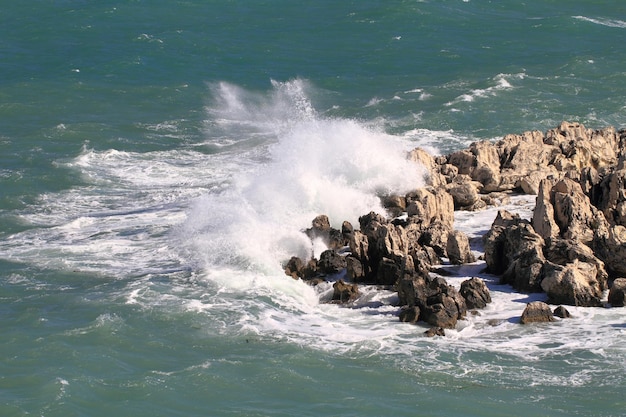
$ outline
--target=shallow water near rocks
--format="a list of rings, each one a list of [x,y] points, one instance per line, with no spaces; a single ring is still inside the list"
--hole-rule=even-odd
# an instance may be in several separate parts
[[[54,2],[33,6],[18,2],[5,6],[0,29],[4,62],[0,69],[0,314],[2,329],[0,376],[0,414],[4,416],[147,415],[196,416],[364,416],[401,415],[526,416],[619,416],[624,408],[626,309],[568,307],[574,318],[524,327],[518,320],[527,302],[544,299],[542,294],[520,294],[483,272],[484,263],[446,268],[446,279],[456,286],[472,275],[485,279],[494,301],[442,337],[424,338],[426,327],[399,323],[394,292],[364,287],[362,297],[349,307],[325,303],[330,285],[314,288],[284,276],[280,263],[294,255],[309,255],[325,249],[301,233],[318,214],[327,214],[334,228],[372,210],[382,212],[378,194],[407,191],[422,184],[424,171],[404,161],[405,152],[419,145],[438,155],[524,130],[553,128],[563,120],[579,121],[592,128],[624,125],[626,87],[621,36],[626,27],[626,9],[612,2],[560,1],[509,5],[469,1],[415,2],[273,2],[158,2]],[[455,227],[469,234],[477,255],[498,207],[479,212],[456,212]],[[535,198],[517,196],[507,208],[529,219]]]

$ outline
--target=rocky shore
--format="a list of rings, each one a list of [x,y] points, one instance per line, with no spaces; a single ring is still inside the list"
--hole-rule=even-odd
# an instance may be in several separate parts
[[[322,239],[329,248],[317,259],[291,258],[285,265],[286,274],[296,279],[303,279],[313,285],[344,272],[343,278],[334,283],[333,302],[349,303],[358,297],[360,285],[376,285],[394,289],[398,294],[401,321],[411,323],[424,322],[433,327],[426,333],[431,336],[443,333],[445,328],[452,328],[472,310],[483,308],[491,301],[489,290],[480,278],[474,277],[464,281],[458,289],[448,284],[438,268],[442,263],[461,264],[476,262],[467,235],[454,228],[454,210],[477,210],[505,204],[514,193],[537,195],[532,218],[526,219],[501,209],[489,230],[483,237],[486,272],[499,276],[502,282],[521,292],[546,292],[549,304],[594,307],[601,307],[608,289],[608,304],[622,307],[626,301],[626,131],[610,127],[593,131],[577,123],[564,122],[559,126],[546,132],[533,131],[507,135],[497,142],[483,141],[472,143],[469,148],[443,156],[433,156],[418,147],[409,153],[409,159],[427,168],[427,185],[403,195],[383,196],[386,213],[367,213],[360,217],[358,228],[345,221],[340,230],[331,227],[328,217],[323,214],[315,218],[305,233],[312,239]],[[562,305],[553,310],[544,302],[529,303],[521,319],[521,323],[554,321],[554,315],[567,318],[569,314]]]

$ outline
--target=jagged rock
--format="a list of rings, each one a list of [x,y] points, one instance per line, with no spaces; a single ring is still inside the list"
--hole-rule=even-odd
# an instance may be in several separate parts
[[[399,317],[399,321],[414,324],[418,322],[420,318],[420,309],[416,305],[411,307],[403,307],[400,312]]]
[[[586,167],[592,167],[600,171],[611,166],[616,165],[618,153],[620,148],[620,139],[618,133],[611,127],[599,130],[586,129],[582,124],[563,121],[560,126],[547,132],[544,140],[546,144],[557,146],[564,157],[559,160],[555,161],[555,165],[560,171],[575,170],[579,172]]]
[[[553,312],[554,316],[561,318],[571,318],[571,314],[570,313],[566,308],[562,306],[558,306]]]
[[[454,230],[448,234],[446,245],[446,251],[449,259],[452,264],[462,264],[475,262],[477,260],[470,249],[469,240],[466,234],[458,230]]]
[[[358,298],[360,295],[357,284],[347,284],[342,279],[333,284],[333,292],[332,301],[343,303],[351,302]]]
[[[550,308],[548,304],[540,301],[533,301],[535,302],[528,303],[522,314],[520,321],[521,324],[535,323],[542,322],[551,322],[555,321],[554,315]]]
[[[473,277],[462,282],[460,288],[460,293],[466,301],[466,305],[468,309],[480,309],[486,307],[486,305],[492,301],[489,291],[483,280],[477,277]]]
[[[439,166],[434,157],[422,148],[416,148],[408,153],[408,159],[422,165],[426,170],[426,181],[428,185],[435,187],[445,185],[446,181],[446,177],[440,173]]]
[[[466,182],[458,179],[463,176],[458,176],[453,183],[446,186],[447,191],[452,197],[455,210],[475,210],[486,206],[479,196],[479,188],[476,183],[471,181],[472,180],[468,176]]]
[[[301,278],[303,276],[304,262],[301,258],[294,256],[290,258],[290,259],[284,267],[285,274],[295,279]]]
[[[563,266],[548,262],[544,265],[543,278],[541,282],[541,287],[547,294],[550,302],[557,304],[563,304],[577,306],[601,306],[602,291],[597,280],[598,271],[595,265],[576,260]]]
[[[444,328],[440,327],[432,327],[430,328],[424,332],[425,337],[445,336],[445,332]]]
[[[626,303],[626,278],[618,278],[614,280],[614,281],[609,292],[608,298],[608,302],[614,307],[623,307]]]
[[[371,212],[367,214],[360,217],[359,218],[360,229],[362,233],[366,235],[368,238],[375,239],[377,230],[381,225],[388,223],[386,219],[381,215],[374,212]]]
[[[345,257],[339,254],[335,251],[330,249],[321,253],[320,258],[318,264],[318,270],[323,274],[332,274],[337,273],[344,269],[347,266]]]
[[[595,235],[591,246],[596,256],[604,262],[609,275],[616,276],[626,276],[626,262],[623,261],[626,259],[626,227],[620,225],[610,226],[603,224],[595,230]]]
[[[353,282],[360,282],[364,281],[366,275],[365,270],[362,263],[358,259],[353,256],[348,255],[350,256],[346,256],[346,273],[349,280]]]
[[[341,233],[346,243],[349,244],[352,238],[354,233],[354,229],[353,225],[349,222],[345,220],[342,224],[342,226]]]
[[[600,184],[597,206],[604,214],[611,225],[619,225],[626,226],[626,169],[618,169],[605,177]]]
[[[383,206],[387,209],[391,217],[396,217],[400,215],[406,211],[406,198],[403,196],[393,195],[389,195],[382,199]]]
[[[311,240],[320,239],[330,249],[339,249],[346,245],[347,241],[340,231],[331,227],[328,216],[324,215],[318,215],[312,222],[312,227],[304,231]]]
[[[548,247],[544,250],[547,260],[560,265],[565,265],[577,261],[593,265],[597,271],[594,279],[596,283],[598,293],[601,293],[608,288],[608,274],[605,268],[604,262],[599,259],[590,248],[581,242],[576,240],[554,239]]]
[[[556,181],[549,179],[543,179],[539,184],[535,207],[533,212],[532,225],[534,229],[545,241],[549,241],[558,237],[560,233],[560,230],[554,219],[554,208],[551,201],[550,192]]]
[[[434,326],[446,328],[454,328],[458,320],[465,317],[467,310],[464,298],[458,292],[455,288],[447,284],[445,280],[441,278],[436,278],[427,284],[427,293],[433,294],[426,297],[426,305],[420,305],[420,309],[423,316],[424,321]]]
[[[403,277],[403,270],[401,266],[395,261],[391,259],[387,258],[382,258],[378,266],[377,271],[377,275],[375,283],[381,285],[395,285],[397,281]]]
[[[497,275],[502,274],[502,282],[510,284],[517,290],[528,292],[537,292],[542,290],[540,286],[542,267],[546,260],[543,254],[544,240],[533,229],[529,222],[512,215],[504,210],[500,210],[491,228],[483,238],[485,246],[485,259],[488,271]]]
[[[408,237],[404,228],[393,224],[385,224],[377,228],[375,241],[377,242],[376,248],[381,257],[388,257],[393,259],[402,257],[408,253],[409,247]]]
[[[594,231],[602,223],[607,223],[601,212],[591,205],[589,198],[584,194],[579,184],[568,178],[564,178],[556,183],[552,188],[550,192],[550,199],[554,209],[554,219],[560,230],[560,236],[566,239],[570,239],[579,240],[585,243],[591,242],[594,237]]]
[[[447,243],[448,235],[451,229],[446,225],[440,222],[437,222],[430,225],[422,231],[418,242],[423,246],[432,248],[438,256],[446,257]]]
[[[432,224],[438,222],[451,229],[454,221],[454,204],[452,196],[446,192],[437,191],[433,188],[421,188],[407,194],[407,213],[411,222],[419,224],[423,228],[427,228]]]

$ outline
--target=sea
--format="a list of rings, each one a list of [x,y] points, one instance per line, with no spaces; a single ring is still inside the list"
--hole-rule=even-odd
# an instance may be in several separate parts
[[[4,2],[0,14],[0,416],[273,416],[623,416],[626,412],[626,308],[568,308],[573,317],[548,324],[520,325],[519,318],[528,301],[544,300],[544,294],[519,294],[484,272],[484,261],[458,267],[443,265],[452,286],[474,275],[486,280],[493,302],[440,337],[424,337],[427,326],[400,323],[396,294],[390,289],[362,286],[360,299],[349,305],[331,304],[332,282],[314,287],[286,276],[281,265],[292,256],[317,256],[326,248],[303,233],[317,214],[326,214],[335,228],[371,211],[384,213],[379,196],[410,191],[424,185],[424,170],[405,159],[406,152],[418,146],[441,156],[480,140],[498,140],[507,134],[555,128],[564,120],[595,128],[626,126],[626,1],[534,0],[523,1],[437,0],[33,0]],[[504,206],[455,214],[455,228],[468,233],[476,256],[482,254],[481,238],[501,207],[530,218],[535,197],[516,196]]]

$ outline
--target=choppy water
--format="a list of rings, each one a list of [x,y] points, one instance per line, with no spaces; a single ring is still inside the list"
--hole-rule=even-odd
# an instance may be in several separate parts
[[[404,192],[422,184],[422,171],[404,161],[404,152],[418,145],[443,154],[473,142],[532,129],[548,130],[564,120],[579,121],[590,127],[623,126],[626,118],[626,74],[622,40],[626,33],[626,6],[613,2],[533,1],[517,4],[476,1],[211,2],[207,1],[12,2],[0,12],[0,401],[0,415],[81,416],[293,416],[461,415],[466,416],[623,415],[626,314],[622,309],[570,309],[576,318],[545,326],[520,326],[518,320],[526,303],[542,296],[518,294],[486,275],[494,301],[481,315],[470,317],[443,338],[422,338],[423,327],[398,323],[394,293],[367,290],[355,309],[325,303],[332,288],[313,288],[285,277],[279,265],[288,256],[322,251],[300,233],[318,213],[328,214],[334,226],[380,207],[377,194],[388,191]],[[457,213],[456,225],[478,241],[496,215],[494,209],[478,213]],[[457,269],[454,284],[479,273],[482,264]],[[534,201],[524,198],[507,207],[528,217]]]

